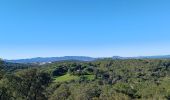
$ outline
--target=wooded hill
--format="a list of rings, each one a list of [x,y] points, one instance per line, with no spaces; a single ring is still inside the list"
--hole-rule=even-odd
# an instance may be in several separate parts
[[[29,65],[17,64],[17,66],[28,66],[26,67],[17,67],[11,63],[10,68],[6,67],[4,62],[1,61],[0,80],[0,100],[170,100],[170,60],[162,59],[123,59],[114,59],[116,60],[110,59],[103,59],[89,62],[75,61],[64,61],[56,62],[39,66],[37,65]],[[16,69],[9,70],[11,67]]]

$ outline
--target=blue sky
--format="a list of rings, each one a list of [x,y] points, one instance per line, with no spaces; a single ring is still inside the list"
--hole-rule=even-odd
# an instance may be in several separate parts
[[[39,57],[62,56],[90,56],[94,57],[123,56],[133,56],[156,55],[163,55],[170,54],[170,46],[169,48],[170,40],[170,0],[0,0],[0,44],[1,48],[0,53],[0,58],[11,59]]]

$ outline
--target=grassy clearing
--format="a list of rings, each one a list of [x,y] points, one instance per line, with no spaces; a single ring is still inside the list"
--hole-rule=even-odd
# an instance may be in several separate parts
[[[79,78],[79,76],[69,75],[71,74],[66,74],[62,76],[60,76],[55,78],[55,82],[67,82],[73,80],[78,80]]]
[[[68,82],[72,80],[79,80],[80,78],[80,76],[70,75],[71,74],[66,74],[62,76],[60,76],[55,78],[54,82]],[[83,76],[87,78],[87,80],[94,80],[95,76],[96,75],[85,75]]]
[[[89,80],[94,80],[95,79],[95,75],[83,75]]]

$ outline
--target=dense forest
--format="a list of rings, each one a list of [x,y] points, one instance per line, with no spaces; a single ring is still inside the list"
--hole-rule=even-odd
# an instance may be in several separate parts
[[[0,60],[0,100],[170,100],[170,60],[166,59],[129,59],[123,60],[115,59],[117,60],[109,59],[102,59],[98,60],[89,62],[73,61],[65,61],[55,62],[48,64],[41,65],[9,63]]]

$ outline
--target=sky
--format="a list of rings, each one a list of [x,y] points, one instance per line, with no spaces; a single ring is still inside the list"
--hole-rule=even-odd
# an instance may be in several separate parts
[[[169,55],[170,53],[170,0],[0,0],[0,58],[7,59],[31,58],[34,57],[45,57],[68,56],[83,56],[100,57],[123,56],[140,56],[163,55]]]

